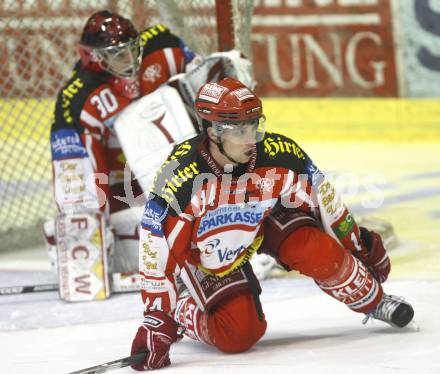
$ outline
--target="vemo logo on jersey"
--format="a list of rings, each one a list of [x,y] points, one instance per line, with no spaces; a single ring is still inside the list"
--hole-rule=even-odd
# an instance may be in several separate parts
[[[245,246],[241,245],[239,248],[235,249],[228,249],[228,248],[216,250],[220,261],[222,264],[225,260],[229,262],[234,260],[240,256],[240,255],[246,248]]]
[[[217,238],[211,240],[206,244],[205,249],[201,251],[201,256],[207,258],[205,257],[209,257],[215,253],[217,254],[218,260],[221,263],[226,262],[224,261],[230,262],[234,260],[240,256],[242,252],[246,249],[246,246],[242,245],[239,247],[234,249],[224,248],[219,248],[221,241]]]

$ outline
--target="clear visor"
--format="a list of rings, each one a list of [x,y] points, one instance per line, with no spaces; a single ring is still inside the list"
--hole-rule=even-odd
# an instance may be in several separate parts
[[[94,52],[102,68],[108,72],[116,76],[128,78],[133,78],[138,74],[142,57],[142,47],[140,43],[139,37],[118,45],[103,48],[95,49]]]
[[[262,141],[265,135],[266,127],[266,117],[263,115],[258,118],[259,119],[245,121],[231,122],[221,122],[213,121],[212,124],[215,131],[222,141],[227,141],[236,144],[254,144]]]

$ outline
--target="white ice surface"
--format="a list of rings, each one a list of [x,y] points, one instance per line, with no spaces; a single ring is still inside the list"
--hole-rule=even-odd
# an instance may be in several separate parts
[[[386,283],[386,292],[404,296],[413,304],[420,332],[413,328],[395,329],[379,321],[362,325],[362,315],[351,312],[348,308],[322,293],[310,280],[302,278],[271,279],[264,282],[262,299],[268,324],[266,335],[253,349],[246,353],[230,355],[223,354],[210,347],[186,338],[172,346],[171,354],[172,366],[160,372],[167,373],[289,373],[362,374],[395,373],[433,374],[440,373],[440,325],[437,307],[440,296],[440,281],[391,281]],[[116,295],[104,302],[68,304],[60,301],[54,292],[16,296],[4,296],[0,298],[0,350],[2,358],[0,362],[0,373],[65,373],[127,356],[131,342],[140,321],[141,304],[139,294],[128,294]],[[130,367],[113,371],[117,373],[135,373]]]

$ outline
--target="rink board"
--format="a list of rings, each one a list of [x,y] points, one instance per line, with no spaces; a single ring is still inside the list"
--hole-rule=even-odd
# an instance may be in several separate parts
[[[311,99],[265,98],[263,102],[267,120],[267,128],[271,131],[277,131],[291,137],[301,144],[305,141],[347,141],[414,142],[440,142],[440,105],[438,100],[430,99]],[[2,99],[0,103],[0,142],[2,150],[0,154],[0,165],[6,165],[8,172],[0,175],[0,184],[14,181],[37,182],[42,174],[47,175],[47,181],[51,179],[49,134],[54,102],[48,99]],[[38,163],[32,161],[38,158]]]
[[[343,98],[333,99],[327,98],[315,99],[265,98],[263,103],[269,129],[282,132],[296,139],[333,140],[363,140],[367,138],[373,141],[379,140],[394,141],[440,141],[440,105],[439,100],[431,99],[390,99],[386,98],[378,99]],[[49,140],[50,121],[52,117],[54,104],[53,100],[45,99],[28,99],[24,100],[12,99],[0,100],[0,141],[12,143],[17,142],[26,142],[31,139],[43,144]]]
[[[440,141],[440,101],[432,99],[332,99],[325,98],[316,99],[264,98],[263,103],[269,130],[281,132],[300,142],[305,140],[324,141],[366,141],[404,142],[408,141],[435,142]],[[2,163],[18,151],[29,151],[39,144],[43,147],[44,160],[49,160],[49,138],[50,124],[53,113],[54,101],[47,99],[28,99],[24,100],[12,99],[0,100],[0,143],[4,149],[0,156]],[[29,144],[25,149],[20,148],[20,143]],[[20,155],[16,155],[18,162]],[[21,169],[17,163],[16,168]]]

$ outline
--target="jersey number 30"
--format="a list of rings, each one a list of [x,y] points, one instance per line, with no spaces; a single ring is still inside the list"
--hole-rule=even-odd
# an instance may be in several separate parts
[[[89,101],[96,107],[100,113],[101,118],[105,118],[111,113],[115,111],[118,107],[118,101],[109,88],[104,88],[99,94],[92,97]]]

